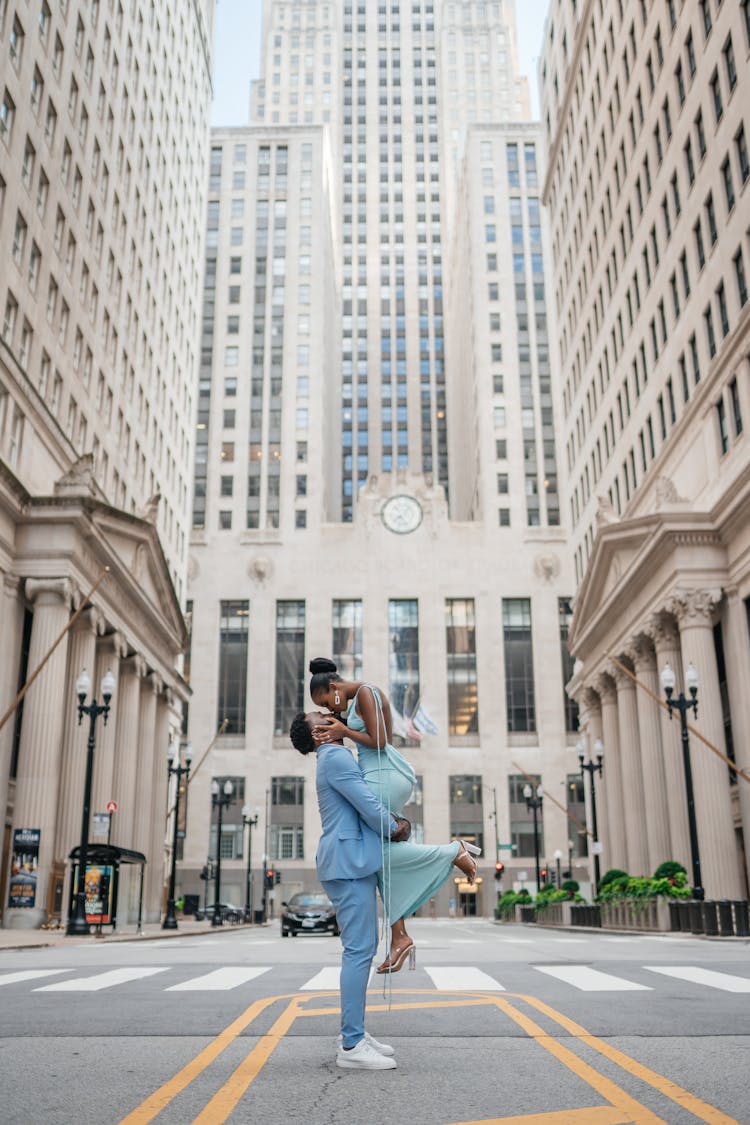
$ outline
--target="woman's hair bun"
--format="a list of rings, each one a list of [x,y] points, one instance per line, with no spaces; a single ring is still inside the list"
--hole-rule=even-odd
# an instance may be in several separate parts
[[[328,673],[335,674],[337,671],[337,666],[333,661],[327,658],[314,658],[309,665],[309,670],[312,675],[323,673]]]

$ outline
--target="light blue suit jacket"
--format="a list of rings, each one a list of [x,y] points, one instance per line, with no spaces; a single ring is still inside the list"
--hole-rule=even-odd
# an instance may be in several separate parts
[[[316,857],[317,874],[321,882],[339,879],[360,879],[381,870],[383,861],[380,832],[388,840],[398,824],[369,789],[351,752],[341,744],[323,744],[317,749],[316,786],[323,831]]]

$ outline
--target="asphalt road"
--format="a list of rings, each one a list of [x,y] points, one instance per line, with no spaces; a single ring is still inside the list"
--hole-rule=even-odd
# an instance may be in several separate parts
[[[218,1125],[250,1122],[268,1125],[370,1125],[375,1122],[439,1125],[516,1121],[531,1125],[615,1125],[619,1122],[730,1125],[750,1125],[750,943],[709,941],[674,935],[625,937],[447,920],[413,920],[409,927],[418,945],[417,969],[393,975],[392,994],[373,976],[368,1026],[372,1033],[396,1046],[398,1070],[378,1073],[339,1071],[336,1066],[338,938],[310,936],[281,940],[276,927],[237,929],[122,944],[86,942],[53,948],[0,952],[0,1120],[3,1125]]]

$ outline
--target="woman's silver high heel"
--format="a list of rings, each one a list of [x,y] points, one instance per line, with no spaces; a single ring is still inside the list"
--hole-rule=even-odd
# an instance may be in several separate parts
[[[467,882],[471,885],[475,883],[477,872],[477,864],[474,857],[481,854],[481,849],[475,845],[467,843],[463,840],[459,839],[461,849],[457,855],[454,863],[463,855],[467,855],[473,864],[473,871],[469,872],[464,871],[463,868],[459,867],[462,871],[466,878]]]

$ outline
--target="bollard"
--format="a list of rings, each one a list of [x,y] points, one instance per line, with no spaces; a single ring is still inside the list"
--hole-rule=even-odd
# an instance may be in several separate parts
[[[750,921],[747,900],[736,900],[731,903],[734,909],[734,933],[738,936],[750,936]]]
[[[722,900],[717,903],[718,911],[719,934],[722,936],[733,936],[734,932],[734,927],[732,909],[732,904],[727,900]]]
[[[673,931],[681,931],[681,921],[678,901],[674,900],[670,900],[668,904],[669,908],[670,929]]]
[[[703,927],[702,904],[700,900],[691,900],[689,904],[690,928],[690,932],[694,934],[703,934]]]
[[[702,925],[704,934],[708,936],[718,936],[717,903],[714,901],[703,901],[701,904],[701,909]]]

